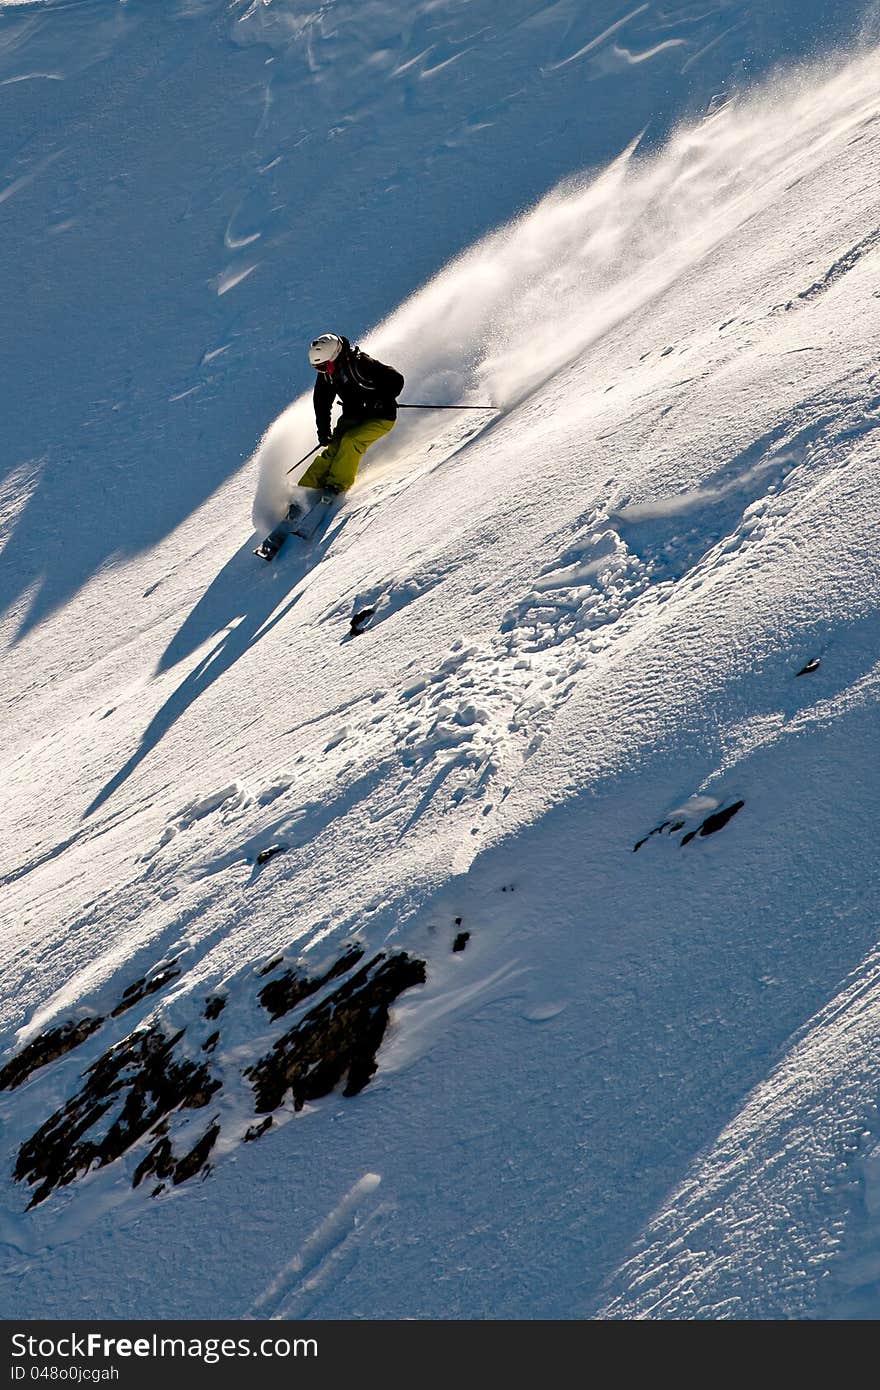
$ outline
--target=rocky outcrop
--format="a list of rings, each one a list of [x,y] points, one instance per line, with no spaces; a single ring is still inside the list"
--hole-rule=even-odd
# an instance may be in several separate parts
[[[381,952],[314,1008],[276,1042],[271,1051],[245,1072],[254,1087],[257,1114],[265,1114],[278,1108],[290,1092],[295,1110],[300,1110],[306,1102],[325,1096],[345,1078],[344,1095],[353,1096],[363,1089],[377,1069],[376,1055],[387,1027],[389,1006],[406,989],[426,981],[425,963],[403,952],[387,958]]]
[[[691,831],[682,838],[681,845],[689,843],[697,834],[703,837],[709,836],[720,831],[745,804],[743,800],[738,800],[731,805],[709,815],[697,829]]]
[[[149,996],[157,992],[181,974],[176,958],[160,967],[156,971],[136,981],[124,990],[120,1003],[112,1010],[111,1017],[116,1018]]]
[[[671,835],[684,828],[686,822],[682,820],[666,820],[654,828],[638,841],[633,847],[633,852],[637,852],[646,842],[654,836],[666,833]]]
[[[273,1021],[289,1012],[306,998],[316,993],[328,982],[341,976],[358,963],[365,953],[362,947],[354,945],[347,948],[326,973],[313,979],[293,968],[286,970],[282,975],[271,981],[259,992],[259,1001],[269,1014]],[[277,968],[281,961],[276,961],[273,968]]]
[[[104,1021],[102,1016],[96,1015],[76,1022],[66,1022],[39,1035],[0,1070],[0,1090],[13,1089],[20,1085],[35,1071],[65,1055],[77,1047],[95,1032]]]
[[[725,807],[720,808],[705,817],[702,822],[686,832],[680,840],[680,845],[685,846],[698,836],[707,837],[723,829],[745,804],[744,800],[740,799]],[[644,836],[633,845],[633,852],[637,852],[644,845],[655,836],[665,835],[672,836],[684,829],[688,823],[686,819],[677,818],[663,821]]]
[[[207,1107],[223,1086],[246,1077],[258,1119],[242,1136],[250,1142],[259,1138],[272,1126],[272,1114],[291,1094],[295,1110],[344,1084],[343,1095],[357,1095],[377,1070],[376,1056],[388,1026],[390,1005],[406,989],[425,980],[425,963],[402,952],[389,956],[382,952],[356,970],[365,953],[362,946],[351,943],[323,973],[311,977],[299,966],[282,969],[284,957],[276,957],[259,974],[276,974],[259,990],[258,1001],[273,1021],[299,1009],[298,1019],[259,1061],[230,1077],[214,1071],[222,1037],[218,1021],[226,1003],[226,994],[209,995],[191,1027],[171,1033],[153,1021],[106,1050],[84,1073],[80,1089],[20,1147],[13,1176],[34,1188],[30,1208],[92,1168],[110,1165],[148,1137],[151,1146],[134,1169],[132,1185],[137,1188],[150,1176],[158,1180],[152,1195],[210,1170],[209,1157],[221,1133],[220,1115],[215,1115],[193,1144],[193,1124],[188,1112]],[[40,1035],[0,1072],[7,1089],[20,1084],[30,1073],[82,1043],[107,1020],[99,1015],[64,1025]],[[174,961],[134,983],[123,995],[124,1009],[153,993],[178,974]],[[323,997],[305,1013],[300,1006],[323,991]]]
[[[220,1133],[220,1123],[215,1119],[193,1147],[180,1160],[175,1157],[171,1141],[166,1137],[161,1138],[137,1167],[134,1172],[132,1186],[137,1187],[148,1176],[152,1174],[175,1185],[179,1184],[207,1169],[207,1160]],[[164,1181],[153,1192],[157,1196],[164,1186]]]
[[[0,1070],[0,1090],[13,1089],[23,1083],[34,1072],[60,1058],[79,1046],[95,1033],[106,1020],[104,1015],[94,1014],[81,1020],[65,1022],[50,1029],[36,1037]],[[175,958],[135,981],[124,990],[120,1001],[112,1010],[109,1017],[116,1018],[178,977],[181,973]]]
[[[175,1057],[175,1048],[184,1032],[168,1037],[153,1027],[132,1035],[108,1051],[88,1069],[86,1084],[21,1147],[14,1172],[15,1178],[37,1187],[28,1206],[33,1207],[46,1198],[54,1188],[67,1184],[93,1166],[103,1167],[120,1157],[165,1116],[177,1109],[194,1109],[207,1105],[220,1084],[203,1064]],[[99,1137],[91,1137],[109,1111],[116,1109],[115,1117]]]

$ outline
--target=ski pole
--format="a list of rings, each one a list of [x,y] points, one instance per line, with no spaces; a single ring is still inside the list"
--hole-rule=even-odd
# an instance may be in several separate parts
[[[287,470],[288,474],[304,462],[320,449],[322,446],[320,443],[315,446],[305,455]]]

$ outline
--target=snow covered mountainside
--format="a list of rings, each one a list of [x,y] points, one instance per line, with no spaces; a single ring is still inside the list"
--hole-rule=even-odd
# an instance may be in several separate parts
[[[0,1106],[0,1310],[3,1316],[417,1318],[875,1317],[880,1309],[877,792],[880,259],[880,50],[873,6],[710,1],[706,4],[454,4],[143,3],[0,4],[3,250],[8,290],[0,538],[4,702]],[[304,344],[329,327],[404,371],[407,402],[492,402],[493,413],[406,413],[320,536],[265,567],[251,550],[283,505],[286,472],[315,439]],[[352,637],[350,615],[374,607],[369,630]]]

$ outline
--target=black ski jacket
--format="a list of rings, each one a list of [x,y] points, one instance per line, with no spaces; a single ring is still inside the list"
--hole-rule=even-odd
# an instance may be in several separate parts
[[[330,439],[331,431],[331,409],[337,396],[341,401],[343,419],[348,426],[370,419],[396,420],[397,416],[396,398],[404,387],[404,377],[393,368],[370,357],[343,337],[343,349],[335,361],[333,373],[319,371],[314,385],[313,398],[318,436],[322,443]]]

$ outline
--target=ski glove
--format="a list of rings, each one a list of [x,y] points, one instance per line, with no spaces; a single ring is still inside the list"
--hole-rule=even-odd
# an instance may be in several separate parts
[[[330,442],[332,436],[330,431],[318,431],[318,437],[319,445],[323,447],[327,446]]]

